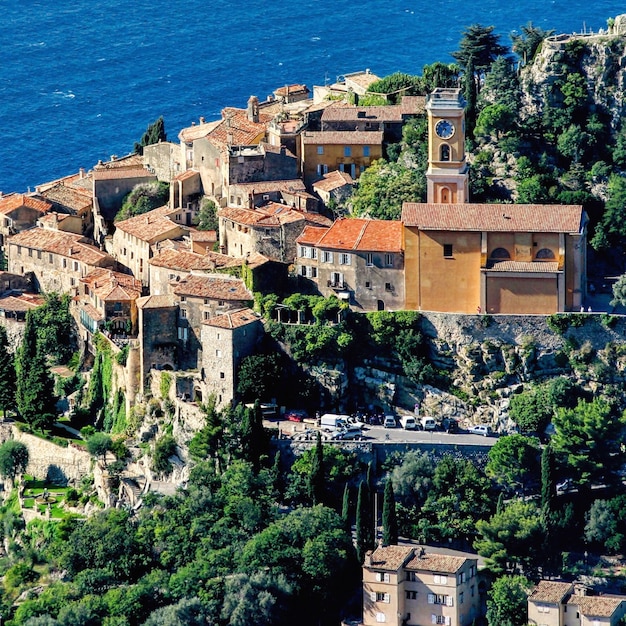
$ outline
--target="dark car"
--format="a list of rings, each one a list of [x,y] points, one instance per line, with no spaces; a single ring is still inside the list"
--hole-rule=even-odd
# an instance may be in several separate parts
[[[450,433],[458,433],[460,429],[459,428],[459,424],[457,419],[451,418],[444,418],[442,425],[445,432]]]

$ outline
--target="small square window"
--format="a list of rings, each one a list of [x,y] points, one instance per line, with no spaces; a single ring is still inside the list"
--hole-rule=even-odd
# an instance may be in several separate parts
[[[225,374],[224,372],[220,372],[220,379],[224,379],[225,378]]]
[[[363,146],[363,156],[365,157],[369,157],[370,155],[370,146]]]
[[[373,266],[374,262],[372,253],[367,253],[366,256],[366,265],[369,266]]]
[[[344,146],[344,157],[350,157],[351,155],[351,146]]]
[[[365,288],[367,289],[371,289],[371,283],[370,281],[366,281],[365,284]]]
[[[445,258],[449,258],[453,257],[453,245],[451,244],[443,244],[443,255]]]
[[[320,155],[324,154],[324,146],[317,146],[317,154]]]

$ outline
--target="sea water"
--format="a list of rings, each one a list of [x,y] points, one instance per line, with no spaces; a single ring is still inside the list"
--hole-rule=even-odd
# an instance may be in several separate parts
[[[365,0],[358,2],[309,0],[242,2],[183,0],[0,0],[0,192],[24,191],[46,181],[92,167],[99,160],[129,153],[150,122],[163,115],[169,139],[176,141],[179,130],[201,117],[217,119],[223,106],[244,107],[250,94],[262,99],[284,84],[303,83],[310,87],[335,81],[338,75],[369,68],[380,77],[398,71],[420,75],[423,66],[437,61],[451,63],[464,29],[472,24],[494,25],[502,43],[510,46],[510,34],[529,22],[544,29],[565,32],[597,31],[625,8],[619,0],[483,0],[474,3],[455,0]]]

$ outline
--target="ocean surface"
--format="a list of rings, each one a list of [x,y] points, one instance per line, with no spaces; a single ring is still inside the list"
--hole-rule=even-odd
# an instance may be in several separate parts
[[[546,29],[569,33],[604,28],[608,19],[626,11],[619,0],[487,0],[478,2],[451,0],[365,0],[355,3],[315,0],[243,2],[183,0],[0,0],[0,192],[24,192],[35,185],[94,166],[98,160],[129,153],[149,123],[163,114],[169,139],[176,140],[179,130],[201,117],[217,119],[224,106],[244,107],[250,94],[262,100],[278,87],[291,83],[322,84],[335,81],[338,75],[368,68],[381,77],[396,71],[420,74],[423,66],[437,61],[453,62],[450,53],[458,48],[463,29],[472,24],[494,25],[504,44],[510,45],[509,34],[529,22]]]

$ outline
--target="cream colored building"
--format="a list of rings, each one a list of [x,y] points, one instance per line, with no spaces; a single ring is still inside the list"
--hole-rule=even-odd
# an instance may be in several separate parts
[[[626,613],[626,596],[604,595],[599,596],[587,595],[586,588],[567,582],[541,580],[528,598],[528,624],[535,626],[618,626]]]
[[[376,626],[380,624],[392,624],[396,626],[422,626],[426,624],[442,624],[450,626],[470,626],[480,611],[477,570],[477,559],[433,553],[418,547],[391,545],[367,553],[363,567],[363,626]]]

